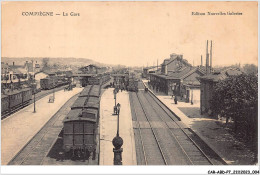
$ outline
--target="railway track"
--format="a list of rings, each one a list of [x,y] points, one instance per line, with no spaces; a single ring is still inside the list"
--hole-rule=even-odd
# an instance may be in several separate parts
[[[25,104],[23,104],[19,106],[14,109],[12,109],[12,110],[1,115],[1,120],[6,118],[12,114],[16,113],[17,112],[23,108],[29,105],[34,103],[33,94],[32,96],[32,100],[31,100]],[[36,93],[35,101],[37,101],[46,96],[51,94],[52,92],[53,94],[53,89],[50,90],[44,91],[43,91],[37,94]],[[64,88],[66,85],[59,87],[54,90],[56,92],[61,90],[64,89]]]
[[[76,94],[67,101],[51,119],[41,128],[38,132],[14,157],[8,164],[9,165],[40,165],[42,164],[44,159],[58,138],[58,136],[61,131],[63,126],[62,122],[64,118],[70,110],[70,106],[73,104],[76,99],[78,95],[79,94]]]
[[[132,107],[133,118],[135,122],[135,131],[137,154],[137,163],[140,165],[198,165],[212,165],[214,164],[211,160],[196,143],[192,138],[194,133],[192,133],[189,129],[184,127],[180,124],[179,119],[175,116],[155,97],[149,92],[145,92],[141,89],[138,93],[130,93],[130,99]],[[140,84],[141,88],[145,88],[143,84]],[[150,143],[150,147],[146,146]]]

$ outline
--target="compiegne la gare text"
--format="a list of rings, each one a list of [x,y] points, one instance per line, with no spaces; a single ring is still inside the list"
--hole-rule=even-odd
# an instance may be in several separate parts
[[[218,16],[223,15],[242,15],[244,14],[240,12],[236,12],[230,11],[225,12],[219,11],[221,12],[192,12],[191,15],[199,15],[203,16],[204,15],[217,16],[220,15]]]
[[[52,16],[56,15],[69,16],[80,16],[80,13],[72,12],[66,13],[68,12],[57,13],[44,11],[40,11],[38,12],[23,12],[21,13],[23,17],[24,16]]]
[[[54,14],[54,12],[50,12],[40,11],[38,12],[22,12],[22,16],[53,16]]]

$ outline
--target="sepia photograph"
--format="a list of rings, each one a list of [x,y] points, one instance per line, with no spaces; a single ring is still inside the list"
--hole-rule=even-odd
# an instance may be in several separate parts
[[[56,166],[64,168],[77,166],[81,168],[114,166],[115,172],[118,166],[129,167],[134,169],[123,173],[130,173],[140,166],[151,167],[150,173],[155,166],[161,168],[170,167],[172,173],[195,173],[187,170],[203,165],[202,169],[195,171],[204,174],[259,174],[258,151],[258,1],[192,1],[188,2],[172,1],[50,1],[2,1],[1,6],[1,169],[6,168],[5,174],[13,168],[35,165],[42,167]],[[243,165],[247,168],[238,168]]]

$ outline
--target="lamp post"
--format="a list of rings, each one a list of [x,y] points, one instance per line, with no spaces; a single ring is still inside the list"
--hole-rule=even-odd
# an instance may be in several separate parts
[[[119,137],[119,120],[120,106],[121,106],[118,102],[117,107],[117,113],[118,117],[117,124],[117,137]]]
[[[36,89],[36,85],[35,83],[33,87],[34,101],[34,109],[33,113],[36,113],[36,106],[35,101],[36,103],[35,99]]]
[[[55,88],[53,88],[53,99],[55,99]]]
[[[116,96],[117,92],[115,88],[113,92],[114,94],[115,104],[114,109],[114,113],[116,116],[117,112],[116,100]]]
[[[193,105],[193,89],[191,89],[191,105]]]
[[[55,86],[53,89],[53,103],[55,100]],[[54,83],[54,78],[53,80],[53,85]]]
[[[120,104],[118,103],[116,107],[117,107],[118,120],[117,121],[117,132],[116,137],[114,137],[112,141],[114,148],[113,147],[114,157],[114,165],[122,165],[122,156],[123,148],[120,147],[123,145],[123,140],[119,135],[119,118],[120,108]]]

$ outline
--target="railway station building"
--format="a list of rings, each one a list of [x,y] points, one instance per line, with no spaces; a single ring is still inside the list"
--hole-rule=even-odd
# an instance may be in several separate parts
[[[107,71],[107,68],[105,67],[101,67],[91,64],[90,65],[79,68],[79,72],[80,71],[85,74],[99,74],[103,73]]]
[[[155,73],[151,73],[150,76],[150,82],[151,86],[154,90],[162,92],[166,94],[167,95],[173,95],[181,97],[178,99],[188,102],[190,102],[191,98],[191,96],[193,96],[193,100],[195,103],[200,101],[200,83],[197,78],[198,77],[202,76],[205,74],[204,67],[201,66],[195,67],[188,63],[187,60],[183,59],[183,55],[173,54],[171,54],[169,59],[165,59],[163,63],[161,65],[161,72]]]

